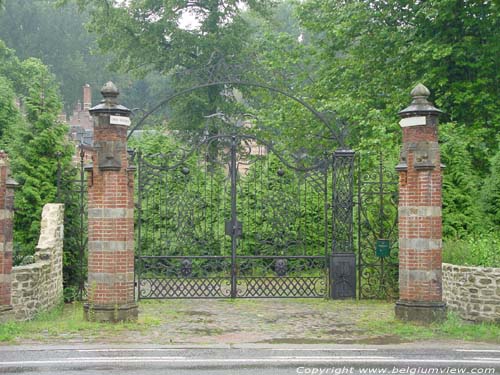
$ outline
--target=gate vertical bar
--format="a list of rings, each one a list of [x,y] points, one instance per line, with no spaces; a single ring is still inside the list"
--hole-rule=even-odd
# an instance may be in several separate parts
[[[237,282],[236,277],[236,259],[237,237],[237,222],[236,201],[237,197],[236,184],[237,173],[236,152],[236,136],[232,136],[231,141],[231,158],[230,167],[231,189],[231,231],[230,229],[231,236],[231,298],[235,298],[237,294],[236,285]]]
[[[331,293],[330,297],[335,299],[344,298],[356,298],[356,261],[353,246],[353,195],[354,173],[354,163],[355,151],[346,149],[339,149],[334,152],[333,167],[333,185],[332,196],[333,232],[332,252],[330,262],[330,289]]]
[[[380,225],[379,228],[378,239],[385,239],[384,230],[384,225],[381,224],[385,222],[384,201],[384,196],[385,194],[384,189],[383,156],[380,152],[379,159],[379,169],[378,173],[379,185],[379,221]],[[380,257],[380,284],[379,289],[381,294],[385,285],[384,262],[384,257]]]

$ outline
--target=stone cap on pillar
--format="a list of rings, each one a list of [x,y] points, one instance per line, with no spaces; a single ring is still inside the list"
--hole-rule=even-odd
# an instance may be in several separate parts
[[[99,104],[89,109],[91,115],[105,114],[123,116],[129,117],[131,113],[131,110],[124,106],[119,104],[117,99],[120,93],[118,89],[114,83],[109,81],[102,87],[101,92],[103,98]]]
[[[6,187],[12,189],[16,189],[20,187],[20,185],[17,181],[10,177],[8,177],[6,181]]]
[[[420,83],[413,88],[410,94],[412,97],[412,101],[410,105],[406,108],[400,111],[399,114],[402,118],[417,116],[421,116],[432,115],[437,116],[443,112],[434,106],[431,102],[427,100],[431,93],[427,87]]]

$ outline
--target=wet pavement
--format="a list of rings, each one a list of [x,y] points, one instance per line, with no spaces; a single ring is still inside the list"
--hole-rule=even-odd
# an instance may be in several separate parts
[[[390,318],[393,314],[393,303],[374,302],[338,301],[311,299],[251,299],[225,300],[180,300],[146,301],[140,303],[140,310],[144,318],[157,319],[159,324],[144,332],[129,332],[121,339],[130,342],[147,342],[159,344],[222,344],[245,343],[274,344],[318,344],[325,343],[348,344],[393,344],[401,342],[398,336],[378,336],[363,329],[363,323],[371,319]]]

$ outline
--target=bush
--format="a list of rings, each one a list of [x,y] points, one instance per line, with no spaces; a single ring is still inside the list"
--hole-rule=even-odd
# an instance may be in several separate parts
[[[445,241],[443,252],[443,262],[459,265],[491,267],[500,267],[500,234],[493,232],[484,232],[486,233],[472,235],[464,239],[452,239]]]

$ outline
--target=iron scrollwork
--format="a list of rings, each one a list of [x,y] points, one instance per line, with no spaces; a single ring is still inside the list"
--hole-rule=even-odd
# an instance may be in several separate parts
[[[398,295],[398,240],[397,223],[398,191],[398,179],[395,173],[384,168],[384,161],[381,154],[378,158],[378,169],[369,173],[364,173],[358,168],[356,224],[357,228],[357,238],[359,298],[382,299],[396,299]],[[380,247],[381,241],[385,246],[382,254]]]
[[[302,158],[296,158],[294,152],[280,153],[273,142],[266,142],[253,135],[243,133],[244,128],[237,128],[231,134],[218,133],[205,137],[192,148],[181,149],[167,155],[137,155],[138,193],[138,219],[139,298],[309,297],[325,297],[328,273],[327,254],[330,248],[331,216],[327,214],[329,209],[327,179],[332,163],[328,153],[319,153],[320,157],[301,152]]]

